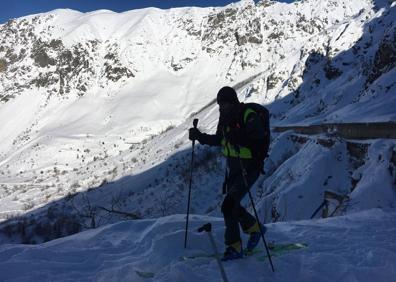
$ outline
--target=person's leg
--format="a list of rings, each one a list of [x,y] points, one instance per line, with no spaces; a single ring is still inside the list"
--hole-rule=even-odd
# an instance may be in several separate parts
[[[231,245],[235,243],[240,242],[239,217],[239,203],[233,198],[231,194],[227,194],[223,202],[222,207],[222,211],[224,219],[225,225],[225,245]]]
[[[239,223],[238,216],[238,208],[239,204],[235,200],[230,194],[227,194],[223,202],[222,206],[222,210],[224,218],[225,226],[225,242],[226,246],[227,246],[222,259],[224,261],[229,260],[238,259],[243,257],[242,247],[242,243],[240,237]]]
[[[238,220],[244,233],[250,234],[249,239],[246,245],[246,251],[251,252],[256,247],[260,240],[261,236],[260,228],[259,223],[256,219],[252,214],[248,213],[244,207],[240,206],[238,214]],[[243,182],[243,186],[245,189],[241,190],[236,190],[237,194],[241,196],[241,200],[249,191],[249,190],[253,185],[257,179],[259,175],[258,171],[253,170],[253,171],[248,172],[246,177],[246,181],[248,185],[248,189],[246,189],[246,184],[243,178],[241,177]],[[262,224],[261,230],[265,233],[266,229]]]
[[[244,198],[257,179],[259,175],[259,170],[252,170],[247,172],[246,181],[248,185],[246,186],[245,182],[241,173],[239,177],[235,177],[230,190],[229,193],[237,202],[237,209],[236,214],[238,217],[238,221],[243,231],[246,232],[252,227],[256,224],[256,220],[254,216],[248,212],[245,208],[240,205],[241,200]]]
[[[257,170],[249,172],[247,176],[248,187],[246,187],[242,174],[237,174],[233,176],[230,180],[228,184],[228,192],[223,202],[222,207],[222,211],[224,218],[226,228],[225,233],[225,244],[229,246],[241,242],[239,226],[239,223],[244,231],[252,226],[256,223],[255,218],[244,209],[240,204],[240,202],[246,194],[248,190],[255,182],[259,175],[259,171]]]
[[[248,233],[247,230],[248,230],[253,226],[256,224],[256,220],[254,216],[247,211],[244,207],[240,206],[238,216],[238,221],[244,233]]]

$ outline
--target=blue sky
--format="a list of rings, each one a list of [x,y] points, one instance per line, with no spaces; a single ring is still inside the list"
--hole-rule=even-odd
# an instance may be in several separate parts
[[[109,9],[118,12],[147,7],[156,7],[164,9],[174,7],[197,6],[201,7],[214,6],[224,6],[233,2],[238,2],[238,0],[156,0],[145,0],[141,1],[137,0],[0,0],[1,7],[0,12],[0,23],[4,23],[10,19],[43,12],[47,12],[59,8],[68,8],[80,11],[85,12],[101,9]],[[281,2],[292,2],[292,0],[277,0]]]

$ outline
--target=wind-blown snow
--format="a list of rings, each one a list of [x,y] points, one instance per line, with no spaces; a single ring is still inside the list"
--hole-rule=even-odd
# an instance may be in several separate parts
[[[212,252],[209,239],[205,233],[196,233],[196,228],[209,221],[213,223],[214,228],[212,232],[219,247],[222,243],[223,230],[223,219],[193,215],[188,243],[188,248],[184,250],[184,216],[175,215],[153,220],[144,220],[118,223],[36,246],[12,245],[0,245],[0,277],[2,281],[177,281],[221,281],[220,271],[214,258],[203,258],[181,261],[182,256]],[[273,257],[275,273],[271,270],[268,261],[259,261],[254,257],[224,263],[226,273],[229,281],[354,281],[392,281],[396,274],[396,267],[394,263],[396,256],[395,234],[396,230],[396,213],[373,209],[347,216],[320,220],[268,224],[267,240],[282,243],[298,242],[308,244],[307,248],[288,252],[278,257]],[[153,278],[141,278],[136,271],[153,273]]]

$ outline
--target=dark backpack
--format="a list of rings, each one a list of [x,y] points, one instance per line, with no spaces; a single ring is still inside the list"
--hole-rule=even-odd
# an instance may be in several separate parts
[[[244,113],[246,109],[250,109],[257,113],[263,122],[264,126],[265,135],[262,140],[259,144],[253,144],[252,148],[253,154],[256,159],[261,162],[268,156],[268,152],[270,143],[270,116],[269,112],[267,108],[259,104],[255,103],[248,103],[244,104],[245,108]],[[244,127],[244,122],[242,122],[243,125]]]

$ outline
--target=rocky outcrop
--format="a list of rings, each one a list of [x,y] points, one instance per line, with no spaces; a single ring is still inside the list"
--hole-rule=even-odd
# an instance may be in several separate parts
[[[220,41],[221,43],[226,45],[235,44],[238,46],[243,46],[249,44],[259,44],[263,43],[263,35],[261,31],[261,19],[256,15],[257,9],[255,5],[247,4],[241,8],[228,8],[219,12],[215,12],[208,15],[206,26],[202,36],[203,45],[203,49],[210,53],[214,52]],[[235,22],[242,22],[236,26]]]
[[[37,16],[30,20],[13,20],[0,27],[1,38],[0,57],[0,80],[2,84],[0,88],[0,101],[5,102],[19,94],[26,88],[46,88],[45,94],[50,96],[55,95],[63,95],[73,93],[79,96],[84,96],[93,84],[98,84],[104,87],[109,83],[124,81],[135,76],[131,70],[121,62],[119,53],[112,49],[117,48],[117,44],[110,45],[99,40],[89,40],[80,42],[68,47],[64,45],[62,38],[53,38],[52,27],[50,23],[53,17],[49,16]],[[38,26],[47,24],[47,30],[37,32]],[[101,49],[107,49],[108,53],[103,57],[100,52]],[[16,77],[18,82],[14,82]]]
[[[377,51],[375,55],[371,71],[367,79],[367,83],[370,84],[372,83],[383,74],[393,69],[396,65],[396,30],[393,30],[393,33],[387,34],[381,42]]]

